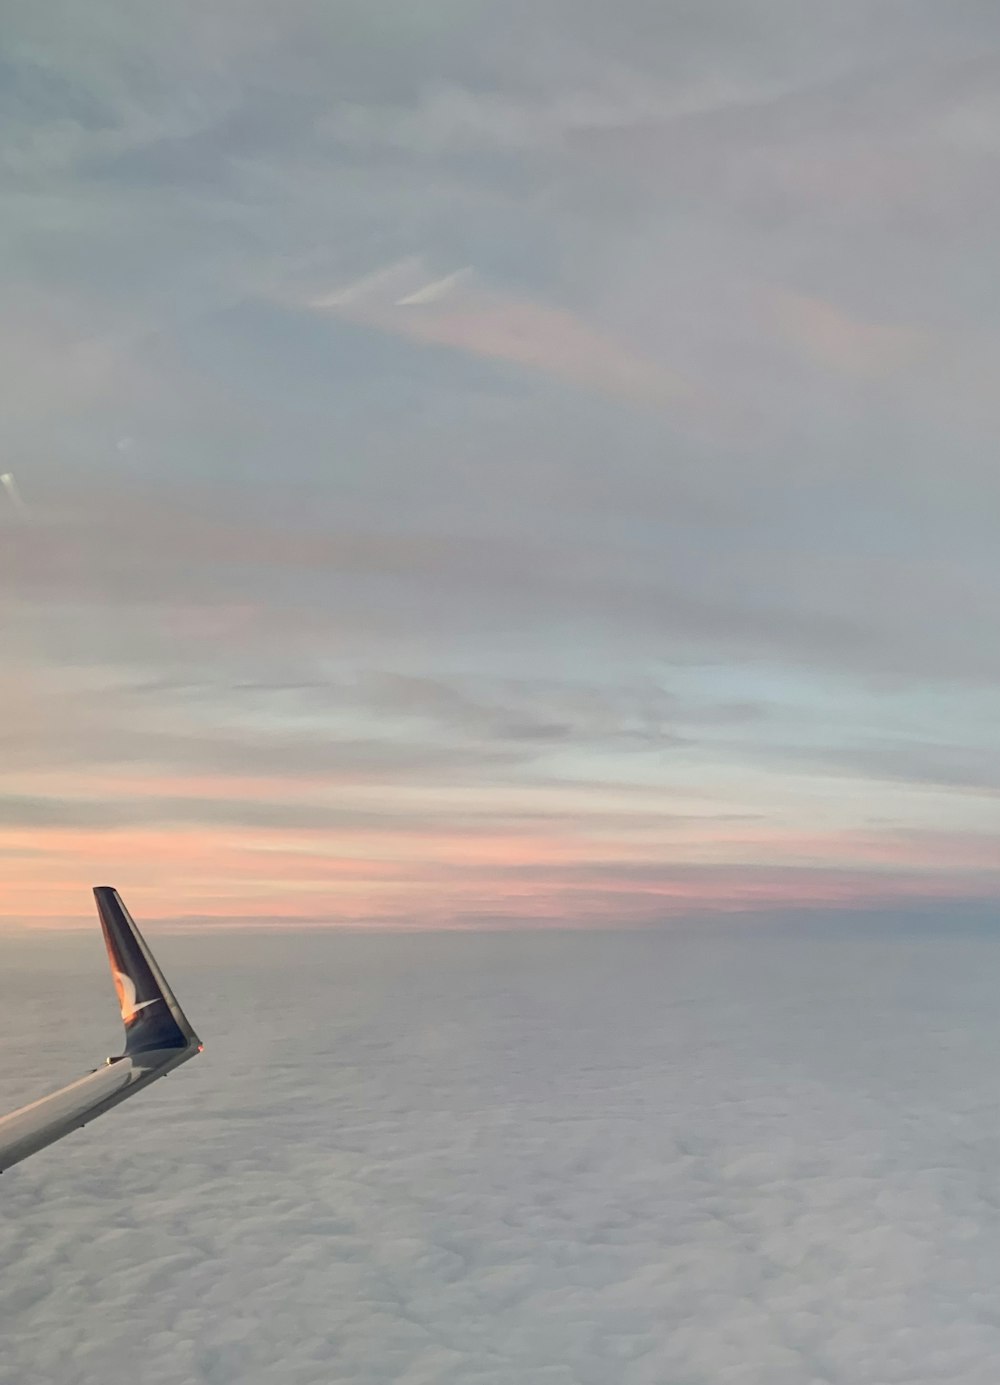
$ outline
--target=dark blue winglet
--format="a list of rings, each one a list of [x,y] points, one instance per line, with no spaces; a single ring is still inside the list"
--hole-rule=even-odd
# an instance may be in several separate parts
[[[186,1018],[116,890],[108,885],[93,888],[126,1033],[125,1057],[147,1052],[199,1046],[199,1040]]]

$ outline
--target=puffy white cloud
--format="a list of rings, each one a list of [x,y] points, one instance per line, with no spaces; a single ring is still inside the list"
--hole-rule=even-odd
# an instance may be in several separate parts
[[[776,1385],[990,1385],[997,1361],[1000,1224],[995,1203],[995,937],[942,918],[924,935],[884,926],[849,934],[717,928],[691,933],[365,937],[357,934],[157,937],[161,958],[207,1042],[205,1057],[131,1104],[2,1177],[2,1381],[174,1385],[355,1383],[625,1385],[772,1383]],[[96,938],[4,939],[2,1106],[28,1098],[87,1054],[114,1047],[113,1008]]]

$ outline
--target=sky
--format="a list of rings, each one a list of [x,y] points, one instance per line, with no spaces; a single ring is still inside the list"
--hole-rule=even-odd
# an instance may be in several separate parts
[[[364,933],[357,930],[156,932],[156,953],[207,1045],[203,1056],[107,1115],[3,1174],[0,1244],[1,1385],[134,1385],[540,1385],[994,1385],[1000,1348],[1000,1207],[997,1200],[996,931],[811,930],[734,922],[656,930]],[[80,1072],[81,1055],[120,1051],[121,1031],[99,936],[34,933],[1,938],[5,980],[1,1033],[0,1111]]]
[[[988,915],[1000,888],[998,367],[1000,192],[1000,13],[984,0],[815,3],[811,0],[327,0],[8,4],[0,76],[0,379],[0,850],[5,928],[90,924],[90,884],[117,884],[139,919],[441,928],[647,925],[709,915]]]

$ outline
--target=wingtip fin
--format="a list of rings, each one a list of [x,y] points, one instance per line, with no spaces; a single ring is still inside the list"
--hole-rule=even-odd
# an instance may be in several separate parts
[[[94,895],[126,1034],[126,1055],[165,1049],[200,1048],[200,1040],[188,1021],[133,919],[113,885],[94,886]]]

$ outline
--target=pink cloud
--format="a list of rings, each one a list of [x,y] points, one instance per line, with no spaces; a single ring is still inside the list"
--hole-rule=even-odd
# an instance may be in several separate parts
[[[710,391],[614,334],[587,321],[582,315],[554,304],[506,293],[484,283],[469,269],[432,282],[418,258],[389,267],[338,293],[312,300],[310,308],[420,343],[445,347],[512,364],[605,394],[658,408],[668,408],[679,419],[702,430],[746,425],[747,419],[735,417],[733,405],[713,396]]]
[[[501,830],[468,832],[430,822],[423,832],[384,830],[332,832],[215,827],[149,826],[108,830],[7,828],[0,832],[0,850],[5,860],[4,920],[32,925],[87,921],[89,885],[106,881],[128,892],[137,912],[151,917],[305,921],[441,926],[496,919],[572,924],[647,922],[702,913],[832,906],[851,909],[926,899],[982,899],[996,896],[1000,870],[985,838],[957,833],[833,833],[829,835],[732,830],[722,824],[657,842],[624,842],[605,831],[588,831],[584,817],[574,828],[531,834]]]
[[[772,314],[780,333],[794,346],[820,364],[840,373],[868,377],[884,377],[924,360],[933,344],[930,334],[916,327],[866,320],[825,299],[780,289],[774,296]]]

